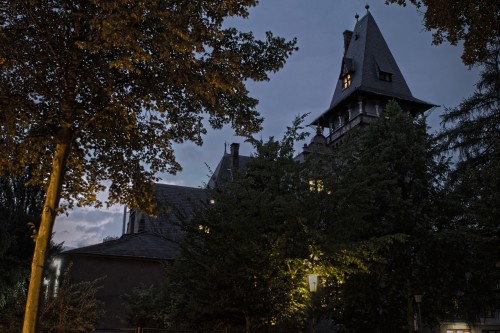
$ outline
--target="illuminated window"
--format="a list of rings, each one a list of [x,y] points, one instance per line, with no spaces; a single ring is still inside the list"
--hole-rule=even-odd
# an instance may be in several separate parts
[[[350,73],[348,73],[344,75],[342,81],[342,88],[344,89],[348,88],[351,84],[352,80]]]
[[[209,202],[210,205],[215,205],[215,199],[210,199]]]
[[[198,224],[198,227],[199,231],[203,232],[207,234],[211,233],[210,232],[210,228],[206,226],[200,224],[199,226]]]
[[[324,185],[322,180],[309,180],[309,190],[312,192],[320,192],[324,190]]]

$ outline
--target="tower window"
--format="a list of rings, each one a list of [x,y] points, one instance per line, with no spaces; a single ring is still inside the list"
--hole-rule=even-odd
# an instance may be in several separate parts
[[[351,84],[352,80],[350,73],[348,73],[344,75],[342,81],[342,88],[344,89],[348,88]]]
[[[382,81],[388,82],[392,82],[392,74],[387,72],[379,71],[379,79]]]
[[[339,79],[342,80],[342,89],[346,89],[347,88],[351,85],[352,81],[352,73],[354,73],[354,64],[352,59],[344,57],[342,62],[341,73]]]

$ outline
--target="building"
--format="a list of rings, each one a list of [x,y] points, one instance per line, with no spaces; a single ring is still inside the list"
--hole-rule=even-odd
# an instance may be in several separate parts
[[[126,294],[131,292],[136,287],[160,284],[164,276],[164,263],[175,259],[179,251],[178,244],[182,237],[182,232],[180,225],[184,219],[188,219],[201,207],[212,204],[209,190],[205,189],[163,184],[155,184],[155,194],[158,205],[158,216],[154,218],[147,215],[136,209],[130,210],[126,231],[119,239],[111,240],[98,244],[70,250],[63,253],[63,267],[72,262],[71,277],[72,281],[89,281],[103,277],[102,284],[103,288],[99,290],[97,296],[105,305],[105,314],[98,326],[99,330],[119,329],[133,326],[129,323],[133,318],[127,303]],[[251,157],[239,155],[239,144],[233,143],[230,147],[230,153],[224,152],[222,157],[208,184],[210,188],[221,187],[231,181],[237,172],[244,172]]]
[[[103,289],[99,296],[106,304],[107,315],[98,327],[102,329],[126,327],[129,314],[122,295],[142,283],[149,284],[159,283],[163,272],[161,262],[175,259],[178,252],[177,244],[182,238],[182,232],[179,226],[183,219],[189,219],[198,207],[212,204],[209,191],[204,189],[160,184],[156,184],[155,191],[160,211],[158,217],[152,218],[135,209],[130,211],[126,232],[120,239],[65,252],[66,257],[73,262],[73,275],[76,280],[92,279],[107,274]],[[413,96],[386,42],[371,13],[368,10],[366,15],[357,21],[353,30],[344,32],[344,55],[340,62],[339,74],[332,100],[327,110],[320,115],[311,123],[317,127],[317,133],[297,158],[304,159],[310,152],[318,150],[331,151],[342,145],[345,136],[351,129],[368,125],[382,115],[383,109],[389,100],[396,100],[404,110],[416,116],[432,108],[434,104],[421,100]],[[222,187],[233,180],[236,172],[244,172],[251,157],[239,155],[239,144],[231,144],[230,153],[225,152],[208,184],[210,188]],[[442,333],[500,333],[500,324],[493,316],[476,325],[471,325],[457,321],[444,322],[438,330]]]

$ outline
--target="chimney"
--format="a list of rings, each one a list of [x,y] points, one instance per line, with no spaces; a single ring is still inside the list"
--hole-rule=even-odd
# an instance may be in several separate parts
[[[239,167],[239,143],[233,143],[230,145],[231,159],[231,168],[234,169],[238,169]]]
[[[348,30],[346,30],[343,32],[344,42],[344,57],[347,52],[349,45],[351,41],[352,35],[353,37],[353,32]]]

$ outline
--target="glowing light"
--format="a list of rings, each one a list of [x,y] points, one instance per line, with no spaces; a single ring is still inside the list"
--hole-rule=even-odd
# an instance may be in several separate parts
[[[200,231],[205,233],[208,234],[210,233],[210,228],[206,226],[200,224],[199,226],[198,224],[198,228]]]
[[[344,89],[348,88],[351,84],[352,80],[351,75],[349,73],[345,75],[344,74],[343,79],[342,88]]]
[[[309,287],[311,292],[315,292],[317,291],[318,283],[318,274],[310,274],[308,275],[308,279]]]

